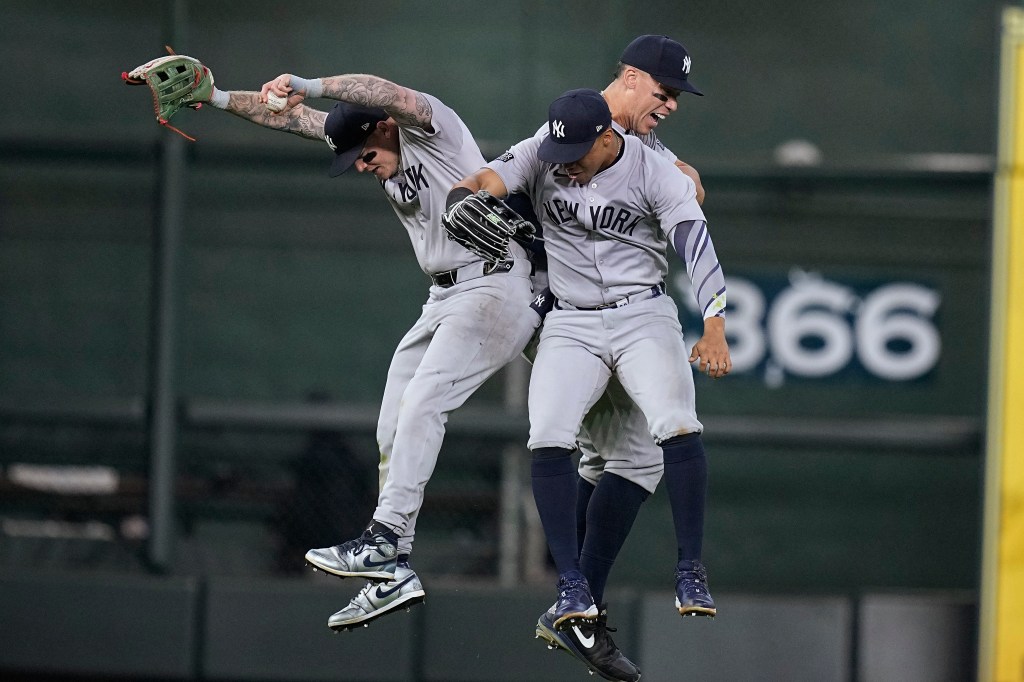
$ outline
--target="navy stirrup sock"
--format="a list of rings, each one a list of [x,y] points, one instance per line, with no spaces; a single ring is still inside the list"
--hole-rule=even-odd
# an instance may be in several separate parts
[[[587,513],[587,532],[580,559],[581,569],[588,580],[595,603],[600,604],[603,599],[603,592],[614,562],[628,535],[642,504],[650,494],[640,486],[617,475],[605,471],[593,492]]]
[[[664,455],[664,479],[669,496],[677,539],[678,560],[700,560],[701,556],[708,475],[707,460],[699,433],[692,433],[673,437],[661,443]]]
[[[577,476],[577,491],[576,510],[577,546],[582,551],[585,539],[587,526],[587,511],[592,496],[595,490],[595,486],[581,476]]]
[[[547,447],[534,450],[531,465],[531,476],[534,498],[551,554],[560,575],[579,570],[579,556],[574,519],[576,503],[576,473],[570,449]]]

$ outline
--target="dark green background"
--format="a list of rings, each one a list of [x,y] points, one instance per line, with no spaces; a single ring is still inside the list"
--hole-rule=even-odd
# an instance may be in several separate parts
[[[980,429],[985,399],[991,177],[995,129],[997,2],[838,3],[656,2],[466,2],[445,3],[193,2],[178,50],[208,62],[223,89],[254,89],[284,70],[310,76],[369,71],[439,96],[463,115],[489,157],[537,129],[551,98],[571,87],[606,85],[622,47],[639,32],[665,32],[683,41],[694,55],[692,79],[708,96],[686,98],[658,134],[701,172],[708,195],[704,206],[726,274],[780,281],[795,267],[842,282],[908,280],[933,286],[943,298],[936,320],[944,348],[937,368],[922,380],[895,384],[852,374],[767,388],[757,373],[697,384],[702,417],[809,419],[869,419],[964,418]],[[162,131],[153,121],[147,91],[121,85],[119,73],[162,53],[162,18],[150,2],[16,2],[5,2],[0,45],[25,79],[15,106],[0,107],[0,404],[77,404],[97,399],[146,399],[151,280]],[[181,112],[173,122],[200,140],[187,148],[187,207],[180,278],[180,397],[293,404],[318,387],[347,403],[376,405],[393,348],[417,316],[429,283],[417,267],[406,238],[369,177],[326,178],[327,147],[255,127],[219,111]],[[731,442],[708,430],[711,482],[706,553],[716,587],[747,589],[846,590],[876,587],[974,588],[977,574],[981,469],[980,438],[936,450]],[[131,472],[146,469],[146,444],[139,429],[95,429],[24,422],[0,412],[0,461],[111,461]],[[182,433],[181,469],[203,476],[223,465],[250,477],[299,448],[301,437],[199,429]],[[443,546],[465,520],[450,509],[431,515],[433,490],[492,484],[498,478],[497,443],[453,440],[442,454],[421,526],[421,546]],[[665,586],[673,552],[667,504],[661,492],[644,509],[613,582]],[[822,167],[792,170],[773,165],[774,147],[793,138],[812,140],[824,154]],[[974,170],[943,173],[928,167],[924,154],[962,154]],[[503,389],[499,379],[486,385],[473,403],[499,406]],[[234,520],[263,522],[270,510],[259,506],[226,512]],[[375,458],[372,441],[359,433],[360,458]],[[479,542],[494,542],[495,526],[473,528]]]

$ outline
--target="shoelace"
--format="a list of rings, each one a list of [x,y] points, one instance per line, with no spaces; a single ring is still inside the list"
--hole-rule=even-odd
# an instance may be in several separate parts
[[[691,589],[699,596],[711,596],[707,587],[707,575],[706,570],[702,564],[697,563],[691,570],[677,570],[676,575],[677,583],[682,580],[688,580],[692,582]]]
[[[376,585],[371,581],[367,580],[365,585],[360,591],[357,596],[362,596],[366,597],[367,593]]]
[[[585,587],[585,583],[580,580],[567,580],[561,587],[559,592],[560,598],[566,598],[569,594],[571,592],[581,589]]]
[[[694,575],[688,579],[694,590],[698,592],[707,592],[706,582],[699,577],[701,576]],[[687,579],[687,573],[680,573],[677,581],[679,581]]]
[[[338,546],[337,549],[339,554],[347,552],[351,550],[357,552],[367,545],[367,541],[371,536],[364,532],[360,537],[346,542]]]
[[[703,583],[707,583],[707,574],[706,569],[702,564],[698,564],[690,570],[677,570],[676,575],[677,580],[686,578]]]

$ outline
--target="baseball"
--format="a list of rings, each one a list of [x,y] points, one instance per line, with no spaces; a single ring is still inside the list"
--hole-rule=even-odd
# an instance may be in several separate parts
[[[287,98],[278,96],[271,92],[267,92],[267,100],[266,107],[269,111],[277,113],[283,110],[287,104]]]

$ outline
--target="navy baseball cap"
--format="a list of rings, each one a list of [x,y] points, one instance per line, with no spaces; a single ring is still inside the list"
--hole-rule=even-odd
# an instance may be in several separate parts
[[[338,102],[329,113],[324,123],[324,132],[326,141],[336,155],[329,172],[329,177],[335,177],[344,173],[351,168],[369,136],[374,132],[377,122],[387,119],[388,115],[381,108],[366,108],[344,102]]]
[[[690,56],[683,45],[667,36],[659,35],[642,35],[633,40],[624,50],[620,62],[640,69],[651,75],[658,83],[668,87],[702,96],[702,92],[688,82],[691,64]]]
[[[540,145],[537,154],[542,161],[550,163],[570,163],[581,159],[593,146],[595,140],[607,129],[611,126],[611,115],[607,102],[598,91],[590,89],[576,89],[568,91],[553,101],[549,108],[548,123],[548,135]]]

